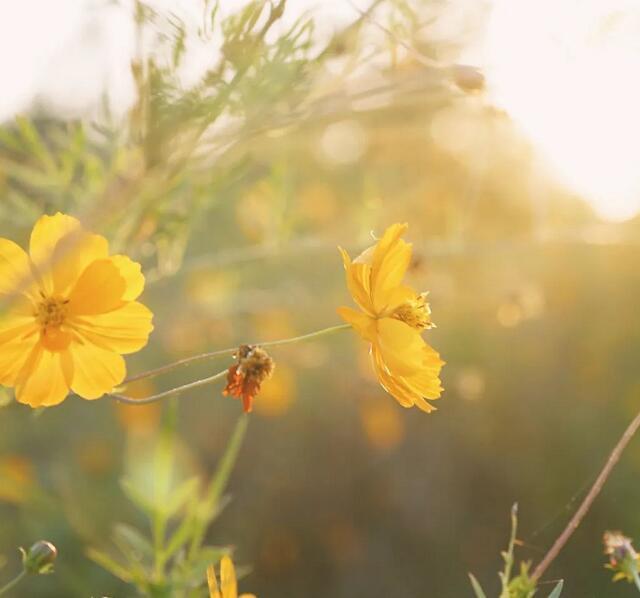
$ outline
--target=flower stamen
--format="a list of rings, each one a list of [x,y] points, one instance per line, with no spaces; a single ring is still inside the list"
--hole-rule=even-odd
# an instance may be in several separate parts
[[[431,311],[427,302],[427,297],[428,293],[420,293],[415,299],[409,300],[402,304],[394,310],[392,317],[402,321],[411,327],[420,330],[428,329],[433,327],[430,316]]]

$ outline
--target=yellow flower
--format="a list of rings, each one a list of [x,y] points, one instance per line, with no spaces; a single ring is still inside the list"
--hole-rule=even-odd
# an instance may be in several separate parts
[[[352,261],[347,253],[341,249],[345,269],[348,289],[361,311],[345,307],[338,308],[338,312],[370,345],[373,365],[380,384],[404,407],[416,406],[427,413],[435,409],[426,399],[433,400],[440,397],[442,390],[439,375],[444,363],[437,352],[423,340],[421,333],[432,326],[429,307],[426,301],[426,293],[420,294],[402,283],[411,258],[412,248],[401,237],[408,228],[406,224],[394,224],[387,229],[381,239]]]
[[[58,213],[53,216],[43,216],[35,223],[30,240],[29,255],[12,241],[0,238],[0,384],[15,388],[16,400],[34,407],[51,406],[62,402],[71,390],[85,399],[97,399],[122,382],[126,374],[125,362],[121,355],[136,352],[144,346],[153,327],[151,311],[136,300],[145,286],[140,265],[123,255],[109,256],[108,242],[104,237],[86,232],[75,218]]]
[[[234,565],[230,557],[225,556],[221,559],[220,568],[220,585],[219,587],[215,572],[214,566],[210,565],[207,569],[207,576],[210,598],[257,598],[252,594],[243,594],[238,597],[237,588],[237,583]]]

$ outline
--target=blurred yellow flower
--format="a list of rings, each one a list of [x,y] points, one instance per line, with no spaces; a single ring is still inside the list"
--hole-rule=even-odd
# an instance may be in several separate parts
[[[234,565],[230,557],[225,556],[221,559],[220,568],[220,585],[219,587],[215,572],[214,566],[210,565],[207,569],[207,576],[210,598],[257,598],[252,594],[243,594],[238,597],[237,588],[237,583]]]
[[[439,375],[444,363],[437,352],[422,339],[421,333],[432,326],[426,293],[419,294],[401,282],[410,263],[412,248],[401,237],[408,228],[407,224],[394,224],[387,229],[381,239],[352,261],[347,253],[341,249],[345,269],[348,289],[361,311],[345,307],[338,308],[338,312],[370,345],[373,366],[380,384],[404,407],[416,406],[427,413],[435,409],[426,399],[433,400],[440,397],[442,390]]]
[[[108,242],[104,237],[84,231],[79,220],[57,212],[54,216],[43,216],[35,223],[30,240],[29,255],[12,241],[0,238],[0,384],[15,388],[16,400],[34,407],[52,406],[62,402],[71,390],[85,399],[96,399],[120,384],[126,375],[126,365],[121,355],[135,352],[144,347],[153,328],[151,311],[136,300],[143,290],[145,281],[139,265],[123,255],[109,256]]]

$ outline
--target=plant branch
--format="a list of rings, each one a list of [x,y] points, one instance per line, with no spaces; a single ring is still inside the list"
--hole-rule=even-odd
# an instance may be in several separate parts
[[[10,581],[0,589],[0,595],[3,595],[16,586],[26,575],[26,570],[23,569],[15,578]]]
[[[152,403],[181,393],[192,389],[207,385],[217,380],[222,378],[227,374],[227,370],[223,370],[217,374],[158,393],[147,397],[137,398],[115,393],[109,393],[108,396],[119,402],[132,405],[140,405]]]
[[[205,353],[181,359],[148,371],[137,374],[126,379],[123,384],[131,383],[143,379],[158,376],[179,367],[225,355],[229,355],[237,351],[238,346],[232,347]],[[306,334],[290,338],[260,343],[251,343],[263,347],[277,346],[315,338],[344,329],[349,328],[350,324],[341,324]],[[211,381],[210,378],[205,380]],[[116,395],[110,395],[115,397]]]
[[[609,455],[605,464],[588,493],[574,514],[565,528],[533,572],[531,579],[537,582],[558,555],[580,524],[599,494],[626,447],[640,426],[640,411],[628,426]]]

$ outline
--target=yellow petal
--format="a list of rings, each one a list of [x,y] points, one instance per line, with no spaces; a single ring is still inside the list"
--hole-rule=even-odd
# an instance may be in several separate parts
[[[412,251],[411,246],[399,237],[407,230],[407,224],[394,224],[387,229],[382,237],[375,247],[371,261],[371,292],[374,307],[379,314],[388,308],[392,293],[400,284],[410,263]]]
[[[402,321],[391,318],[380,318],[377,322],[378,335],[377,339],[382,358],[393,375],[409,375],[417,373],[423,367],[424,355],[423,351],[426,345],[418,330],[412,328]]]
[[[362,310],[373,316],[373,307],[370,296],[369,280],[370,272],[370,266],[364,264],[351,262],[349,255],[341,248],[339,248],[342,256],[344,265],[347,287],[353,299]]]
[[[1,341],[0,350],[0,384],[7,386],[14,386],[19,374],[31,353],[38,339],[38,331],[34,324],[24,324],[12,329],[6,329],[0,336],[7,336]]]
[[[221,587],[223,598],[237,598],[237,583],[234,564],[230,557],[225,555],[221,560],[220,569]]]
[[[46,294],[61,293],[66,293],[87,265],[95,260],[107,257],[108,253],[108,243],[103,237],[85,232],[77,219],[57,212],[54,216],[43,216],[36,222],[32,231],[30,242],[30,256],[37,270]]]
[[[73,360],[74,370],[71,385],[72,390],[84,399],[96,399],[109,392],[122,382],[126,374],[126,367],[123,359],[120,355],[97,346],[85,339],[80,339],[84,342],[75,341],[70,345],[68,350]]]
[[[73,365],[68,352],[50,352],[37,343],[18,376],[15,392],[17,401],[35,407],[53,406],[63,401],[68,394],[71,380],[73,376]]]
[[[137,299],[143,291],[145,283],[145,279],[142,273],[140,264],[123,255],[114,255],[109,258],[112,263],[118,268],[120,275],[125,281],[126,285],[126,290],[121,298],[126,301],[133,301]]]
[[[27,292],[31,290],[34,282],[31,270],[30,262],[26,252],[15,243],[7,239],[0,238],[0,296],[11,296]],[[6,307],[3,300],[1,306],[4,310]]]
[[[395,377],[390,374],[382,359],[381,355],[378,349],[374,347],[372,349],[372,359],[378,380],[384,389],[390,394],[405,408],[412,407],[419,396],[417,393],[406,385],[401,377]]]
[[[209,591],[210,598],[223,598],[220,593],[215,571],[214,565],[212,564],[207,567],[207,579]]]
[[[104,313],[116,309],[122,305],[122,297],[126,290],[126,280],[120,275],[120,271],[112,261],[106,259],[92,262],[83,272],[73,288],[69,296],[69,314],[74,315],[91,315]]]
[[[82,336],[91,342],[105,349],[122,354],[128,354],[138,351],[147,344],[149,335],[153,329],[152,320],[153,314],[147,307],[137,302],[129,302],[114,310],[106,313],[86,316],[75,316],[71,321],[73,327],[81,332]]]
[[[356,332],[366,340],[374,343],[376,335],[376,325],[374,320],[366,314],[347,307],[339,307],[336,311],[342,318],[356,330]]]

